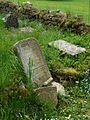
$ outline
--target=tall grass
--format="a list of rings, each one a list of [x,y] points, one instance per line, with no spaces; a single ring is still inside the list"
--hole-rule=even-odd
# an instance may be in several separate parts
[[[33,119],[31,118],[38,119],[47,117],[47,119],[52,117],[56,115],[56,111],[50,104],[46,105],[40,102],[37,97],[33,94],[28,93],[30,94],[24,96],[18,93],[17,89],[15,89],[19,87],[15,86],[20,83],[23,79],[23,74],[22,67],[19,60],[18,59],[14,54],[13,50],[13,46],[16,42],[25,38],[34,37],[37,39],[41,47],[47,63],[49,67],[50,70],[57,70],[57,66],[60,69],[68,67],[72,67],[78,70],[79,71],[81,76],[85,73],[87,69],[90,64],[89,62],[90,58],[89,56],[90,50],[89,48],[90,44],[90,35],[82,34],[84,35],[77,35],[68,31],[68,32],[63,31],[57,28],[50,28],[46,27],[42,24],[37,21],[28,21],[22,22],[24,21],[19,19],[20,27],[25,26],[30,26],[34,28],[35,29],[32,33],[26,32],[28,33],[21,33],[19,29],[15,29],[13,32],[12,29],[7,30],[4,26],[2,20],[3,15],[0,15],[0,66],[0,114],[1,120],[10,120],[29,119]],[[82,114],[87,114],[86,111],[86,107],[85,105],[83,110],[82,100],[86,100],[87,102],[86,96],[84,93],[80,93],[79,88],[78,90],[75,88],[79,86],[77,86],[72,88],[72,86],[68,88],[66,87],[67,92],[67,96],[66,98],[62,97],[59,98],[59,102],[58,109],[57,108],[59,118],[62,120],[69,116],[70,113],[72,117],[73,118],[78,119],[78,118],[82,119],[83,118]],[[62,51],[55,50],[54,48],[49,48],[48,46],[48,42],[54,41],[59,39],[63,39],[67,41],[82,47],[86,48],[87,52],[85,53],[80,54],[74,57],[71,56],[66,54],[64,55],[63,56]],[[31,79],[31,68],[32,60],[29,60],[29,73],[30,75],[27,84],[28,85]],[[80,80],[79,76],[77,80],[81,81],[81,78]],[[28,89],[29,91],[29,86]]]

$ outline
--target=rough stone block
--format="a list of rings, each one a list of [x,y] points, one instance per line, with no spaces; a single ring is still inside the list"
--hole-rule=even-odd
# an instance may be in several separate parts
[[[55,107],[57,104],[57,88],[52,86],[47,86],[49,87],[43,87],[35,89],[35,92],[40,99],[41,100],[47,102],[51,102],[51,105],[52,103]]]
[[[17,28],[19,25],[17,16],[13,14],[8,14],[4,19],[3,17],[4,24],[6,28],[13,27]]]
[[[59,93],[64,96],[65,96],[65,89],[64,88],[60,83],[53,81],[52,84],[52,86],[57,88],[57,93]]]

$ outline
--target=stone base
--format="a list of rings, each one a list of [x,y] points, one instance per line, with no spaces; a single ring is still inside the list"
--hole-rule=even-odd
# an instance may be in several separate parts
[[[47,102],[51,102],[52,105],[56,106],[57,104],[57,88],[52,86],[47,86],[49,87],[41,87],[34,90],[36,94],[40,99],[42,101]]]

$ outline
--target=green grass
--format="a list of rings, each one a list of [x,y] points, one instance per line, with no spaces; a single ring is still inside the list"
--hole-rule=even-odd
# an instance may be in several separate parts
[[[15,90],[15,85],[21,82],[23,78],[23,74],[20,63],[15,55],[14,56],[13,50],[13,46],[16,42],[25,38],[34,37],[37,39],[43,51],[43,53],[48,64],[50,70],[57,70],[57,66],[61,69],[68,67],[73,67],[78,70],[80,71],[81,75],[84,73],[89,65],[88,61],[89,59],[88,53],[89,51],[89,45],[90,35],[85,35],[79,36],[81,35],[76,35],[73,33],[60,31],[57,27],[56,29],[51,28],[47,28],[37,21],[28,22],[26,21],[19,20],[20,26],[21,27],[25,25],[29,25],[31,26],[36,30],[32,32],[34,33],[24,33],[24,34],[19,31],[19,29],[15,29],[12,33],[12,29],[7,30],[2,23],[2,21],[0,18],[0,25],[1,29],[0,36],[0,91],[2,91],[1,96],[1,102],[3,98],[4,96],[4,99],[8,100],[7,95],[8,86],[14,89],[14,97],[11,91],[10,95],[12,99],[13,97],[12,104],[8,105],[5,102],[5,104],[2,108],[6,113],[6,120],[11,119],[9,118],[8,118],[10,110],[11,111],[12,111],[11,115],[13,120],[13,115],[15,111],[17,111],[16,114],[18,117],[19,120],[20,118],[20,114],[26,114],[24,115],[30,117],[31,114],[29,114],[27,109],[27,105],[30,104],[31,109],[33,105],[34,103],[37,106],[41,106],[41,105],[34,101],[33,100],[33,97],[26,98],[22,100],[23,99],[18,99]],[[81,101],[87,101],[86,96],[83,92],[83,95],[78,88],[78,93],[76,86],[78,87],[78,85],[72,87],[72,83],[69,88],[68,86],[65,88],[66,92],[66,98],[62,97],[59,97],[58,113],[58,115],[59,119],[63,120],[64,118],[69,116],[70,113],[72,117],[73,118],[78,119],[78,118],[82,119],[83,118],[83,114],[87,114],[87,104],[84,104],[84,107],[81,106],[83,106],[83,102]],[[48,42],[53,41],[58,39],[63,39],[70,42],[75,44],[86,48],[88,52],[80,54],[74,58],[68,55],[62,56],[62,52],[60,52],[56,50],[53,48],[49,48],[48,46]],[[50,104],[47,109],[47,107],[42,105],[43,106],[40,108],[42,114],[47,113],[47,118],[51,117],[51,115],[55,115],[53,114],[55,113],[51,114],[52,109],[50,109]],[[36,107],[35,107],[33,111],[33,117],[35,117],[35,113],[37,118],[38,116],[37,110],[35,112]],[[15,106],[18,105],[18,111],[16,107],[14,109],[13,107]],[[24,104],[24,101],[27,101],[27,104]],[[79,77],[77,80],[80,81],[81,81]],[[2,19],[2,15],[0,15],[1,17]],[[20,113],[19,115],[19,111],[21,111]],[[32,105],[32,100],[33,102],[33,104]],[[55,111],[52,112],[56,112],[56,109]],[[73,107],[76,106],[75,108]],[[26,109],[23,108],[25,107]],[[11,109],[6,109],[9,108]],[[3,93],[3,97],[2,96]],[[71,103],[72,101],[72,105]]]
[[[53,27],[49,28],[37,21],[33,21],[19,20],[20,27],[22,27],[26,25],[29,26],[33,27],[35,30],[31,33],[21,33],[19,29],[11,29],[7,30],[4,26],[2,21],[3,15],[0,14],[0,116],[0,120],[14,120],[12,119],[18,120],[22,119],[23,116],[25,120],[30,120],[30,118],[33,118],[34,120],[38,120],[47,114],[47,118],[51,118],[51,116],[58,116],[58,120],[64,120],[66,116],[71,118],[69,119],[81,120],[83,119],[88,120],[88,117],[85,115],[90,115],[90,106],[89,108],[90,102],[90,96],[86,94],[86,92],[81,93],[80,88],[80,83],[82,80],[84,76],[85,72],[90,65],[90,55],[89,57],[90,49],[90,34],[86,35],[86,34],[81,35],[77,35],[68,31],[63,31],[57,28],[53,28]],[[77,79],[78,82],[79,80],[79,83],[73,85],[73,79],[69,80],[70,85],[69,86],[65,86],[66,93],[66,97],[64,97],[60,95],[58,95],[58,105],[56,109],[55,109],[48,104],[46,105],[39,102],[37,98],[32,94],[27,95],[29,96],[21,96],[21,95],[17,93],[17,84],[19,84],[23,79],[25,80],[27,79],[23,77],[23,73],[21,65],[19,60],[14,54],[13,50],[13,46],[16,42],[21,40],[25,38],[29,38],[30,37],[35,37],[38,41],[41,47],[50,71],[56,74],[57,69],[59,70],[63,69],[67,67],[72,67],[79,71],[80,73]],[[72,43],[86,48],[87,52],[85,53],[80,54],[74,57],[69,56],[71,55],[65,54],[63,56],[63,53],[53,48],[48,47],[48,42],[54,41],[60,39],[62,39]],[[55,8],[55,3],[57,8],[60,7],[58,3],[62,4],[63,2],[61,1],[52,1],[54,2],[48,1],[32,1],[32,3],[40,8],[48,8],[48,6],[51,6],[50,10]],[[63,1],[67,4],[68,3],[72,3],[72,0],[67,2]],[[87,5],[87,2],[82,0],[82,1],[86,3],[83,5]],[[63,9],[64,11],[65,9],[63,6],[61,5]],[[75,0],[73,0],[73,2],[77,3],[75,1]],[[11,87],[11,91],[7,91],[10,89]],[[47,5],[47,3],[52,3]],[[8,94],[6,93],[9,92]]]
[[[44,9],[55,10],[60,9],[62,11],[67,13],[68,12],[72,13],[74,15],[79,14],[77,15],[82,15],[83,16],[85,21],[88,23],[90,23],[90,19],[88,18],[90,14],[89,13],[89,0],[30,0],[30,1],[32,4],[40,9]],[[23,3],[21,2],[26,1],[28,0],[19,0],[21,1],[17,0],[10,0],[13,1],[19,1],[19,3]]]

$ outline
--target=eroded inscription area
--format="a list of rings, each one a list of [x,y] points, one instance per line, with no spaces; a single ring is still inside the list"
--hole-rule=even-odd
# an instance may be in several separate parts
[[[14,49],[19,55],[20,58],[25,72],[28,76],[29,72],[29,63],[32,63],[31,73],[32,79],[33,84],[37,86],[42,86],[44,82],[46,82],[51,76],[51,75],[49,71],[46,63],[41,50],[39,45],[35,39],[32,38],[30,39],[23,40],[15,44]]]

